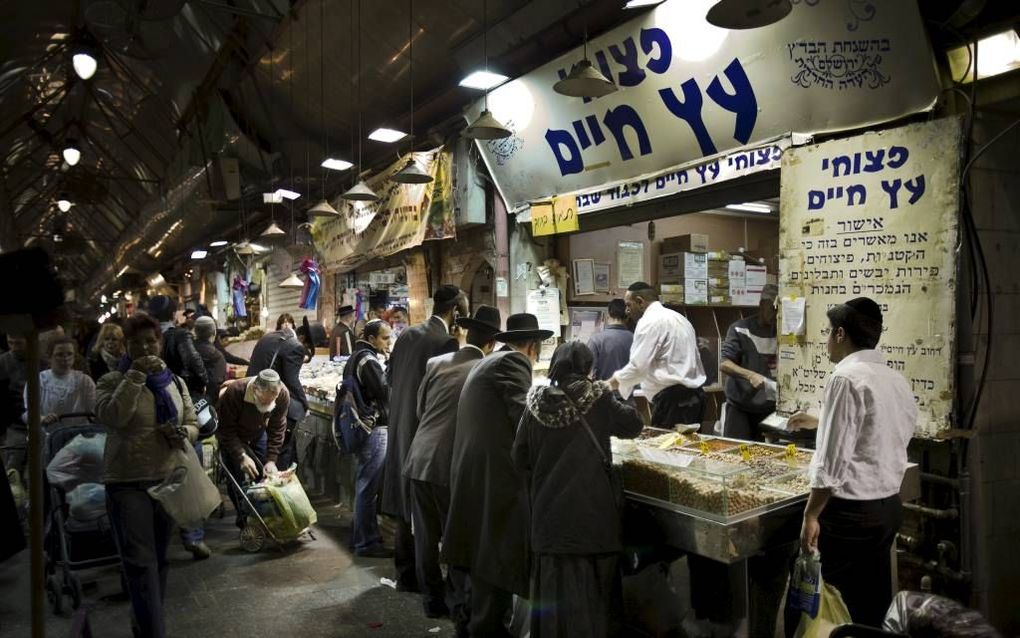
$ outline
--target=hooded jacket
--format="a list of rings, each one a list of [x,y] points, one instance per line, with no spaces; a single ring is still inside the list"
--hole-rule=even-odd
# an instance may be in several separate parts
[[[583,380],[572,384],[567,388],[573,403],[565,395],[562,388],[554,386],[533,388],[527,396],[527,413],[517,433],[513,450],[514,465],[526,475],[531,507],[531,542],[534,553],[553,554],[597,554],[621,551],[621,513],[618,508],[612,482],[603,463],[603,456],[611,460],[610,437],[635,438],[643,428],[643,421],[635,409],[617,398],[604,382]],[[601,456],[579,418],[582,414],[603,449]]]

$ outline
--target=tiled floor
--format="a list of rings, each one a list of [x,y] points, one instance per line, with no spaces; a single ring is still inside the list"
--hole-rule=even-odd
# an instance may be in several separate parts
[[[215,554],[208,560],[195,562],[176,541],[171,548],[171,565],[166,604],[168,634],[175,638],[253,636],[338,637],[407,637],[454,636],[452,623],[424,618],[418,595],[399,593],[379,582],[382,577],[393,578],[392,560],[353,558],[346,548],[351,515],[325,503],[317,503],[320,521],[315,528],[317,540],[305,540],[281,552],[269,548],[258,554],[248,554],[239,548],[232,515],[209,522],[206,539]],[[108,568],[83,572],[89,619],[95,638],[127,638],[131,637],[127,602],[116,597],[120,589],[117,569]],[[30,636],[28,554],[24,552],[0,566],[0,638],[21,638]],[[58,618],[47,606],[47,636],[70,636],[71,618],[66,614]]]

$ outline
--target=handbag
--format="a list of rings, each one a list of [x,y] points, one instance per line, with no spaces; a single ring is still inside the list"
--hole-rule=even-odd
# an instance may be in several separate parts
[[[206,473],[198,459],[194,447],[187,443],[184,450],[173,450],[176,457],[176,465],[167,477],[159,484],[147,489],[149,495],[160,503],[173,520],[183,529],[192,529],[203,524],[204,520],[221,504],[221,497],[218,489]]]
[[[624,491],[621,477],[612,465],[612,461],[605,451],[577,404],[569,395],[566,391],[562,391],[568,401],[577,411],[579,420],[582,426],[587,433],[589,438],[596,449],[602,462],[603,467],[607,474],[617,509],[622,512],[624,504]]]

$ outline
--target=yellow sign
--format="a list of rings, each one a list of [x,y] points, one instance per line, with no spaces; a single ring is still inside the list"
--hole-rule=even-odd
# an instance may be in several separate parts
[[[679,434],[675,434],[671,436],[664,439],[661,444],[657,447],[662,450],[667,450],[677,444],[680,438],[681,438]]]
[[[706,456],[710,454],[710,449],[708,443],[704,441],[703,440],[700,444],[700,448],[701,454]]]
[[[795,444],[790,444],[786,446],[785,453],[785,460],[792,462],[797,458],[797,449]]]
[[[552,203],[536,203],[531,205],[531,213],[532,233],[534,237],[551,235],[556,233],[554,209]]]
[[[574,232],[579,230],[579,221],[576,203],[578,199],[573,195],[554,198],[553,207],[555,218],[556,233]]]
[[[745,462],[751,461],[751,456],[749,448],[747,444],[740,444],[739,448],[739,452]]]

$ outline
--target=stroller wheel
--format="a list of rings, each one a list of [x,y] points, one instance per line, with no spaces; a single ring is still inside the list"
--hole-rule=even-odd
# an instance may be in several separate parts
[[[63,606],[61,586],[59,579],[56,576],[52,575],[46,578],[46,589],[49,600],[55,615],[60,615],[63,610]]]
[[[82,584],[78,575],[73,573],[69,575],[70,590],[72,605],[72,609],[77,610],[81,605],[83,598]]]
[[[243,550],[253,553],[261,551],[265,545],[266,536],[265,532],[260,525],[256,524],[248,523],[241,529],[240,536],[240,543]]]

